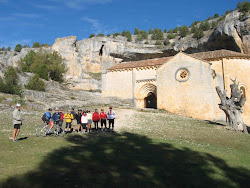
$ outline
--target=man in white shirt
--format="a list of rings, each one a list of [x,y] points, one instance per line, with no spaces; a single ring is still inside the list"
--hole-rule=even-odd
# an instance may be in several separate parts
[[[18,103],[17,102],[15,110],[13,112],[13,123],[14,127],[13,136],[13,142],[18,142],[17,138],[20,131],[20,126],[22,125],[21,110],[20,112],[21,105]]]
[[[112,124],[112,131],[114,131],[114,119],[116,118],[116,114],[112,109],[112,107],[110,107],[108,113],[107,114],[107,118],[109,122],[109,130],[111,127]]]

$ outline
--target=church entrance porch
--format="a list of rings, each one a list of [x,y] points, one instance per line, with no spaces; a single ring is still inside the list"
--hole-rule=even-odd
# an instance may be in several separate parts
[[[157,99],[154,93],[150,92],[146,98],[144,100],[145,108],[150,108],[157,109]]]
[[[140,87],[137,87],[136,98],[136,107],[139,108],[150,108],[157,109],[157,92],[156,85],[152,83],[142,83],[141,82]]]

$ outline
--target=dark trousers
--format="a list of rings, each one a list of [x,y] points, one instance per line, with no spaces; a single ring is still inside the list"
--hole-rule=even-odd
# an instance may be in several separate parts
[[[98,129],[98,121],[94,121],[95,129]]]
[[[108,120],[109,122],[109,130],[111,126],[111,124],[113,129],[114,127],[114,119],[110,119]]]
[[[101,119],[101,126],[102,128],[104,124],[105,128],[107,128],[107,127],[106,123],[107,125],[106,119]]]

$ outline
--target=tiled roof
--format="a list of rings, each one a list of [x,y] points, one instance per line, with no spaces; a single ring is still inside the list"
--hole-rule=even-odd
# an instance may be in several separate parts
[[[210,61],[214,59],[238,57],[239,58],[250,58],[250,55],[248,54],[244,54],[228,50],[215,50],[217,51],[199,52],[201,53],[185,54],[190,56],[192,56],[191,57],[203,60]],[[108,70],[125,69],[129,68],[146,67],[161,65],[167,62],[172,58],[175,56],[169,56],[171,57],[167,57],[152,59],[138,61],[119,63],[121,64],[117,64],[108,69]]]

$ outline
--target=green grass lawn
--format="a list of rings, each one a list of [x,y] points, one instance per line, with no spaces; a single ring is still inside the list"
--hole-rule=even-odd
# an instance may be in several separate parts
[[[42,113],[24,115],[25,121],[19,138],[27,138],[17,143],[13,143],[10,138],[12,133],[11,117],[7,114],[1,114],[0,135],[0,187],[123,187],[248,187],[250,178],[250,158],[249,135],[225,130],[223,126],[206,122],[178,116],[163,112],[155,111],[157,113],[135,111],[134,115],[128,118],[119,132],[110,133],[94,132],[89,134],[81,135],[74,133],[61,138],[51,137],[39,138],[34,135],[34,130],[41,120]]]

